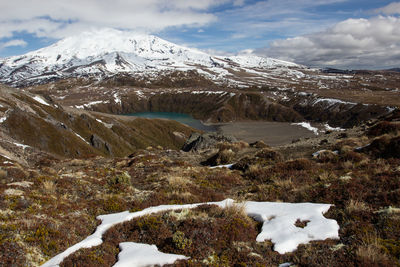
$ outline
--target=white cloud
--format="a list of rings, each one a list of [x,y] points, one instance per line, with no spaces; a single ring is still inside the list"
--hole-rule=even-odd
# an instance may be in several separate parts
[[[236,54],[239,55],[244,55],[242,56],[250,55],[254,54],[254,50],[252,49],[245,49],[240,51]]]
[[[0,43],[0,49],[4,49],[4,48],[16,46],[20,46],[24,47],[28,45],[28,43],[23,40],[19,39],[15,39],[4,43]]]
[[[18,46],[23,47],[27,46],[27,42],[21,39],[13,39],[15,40],[11,40],[3,43],[0,43],[0,49],[3,49],[9,47],[16,47]]]
[[[227,57],[236,55],[234,54],[236,53],[232,53],[220,50],[212,49],[203,49],[199,50],[202,51],[210,55],[218,56],[223,57]]]
[[[305,34],[321,30],[339,21],[333,16],[322,16],[317,13],[313,13],[313,9],[323,5],[338,3],[347,0],[268,0],[264,1],[259,1],[216,14],[218,17],[218,25],[222,30],[231,32],[230,37],[233,39],[263,39],[278,35],[292,36],[301,34]]]
[[[400,2],[394,2],[386,6],[375,10],[378,13],[382,13],[386,15],[391,15],[400,14]]]
[[[277,40],[271,43],[269,48],[259,49],[256,53],[291,61],[311,66],[326,66],[356,68],[365,68],[388,67],[400,65],[400,18],[391,16],[379,16],[369,19],[349,19],[341,22],[330,28],[323,31],[307,35],[300,36],[283,40]]]
[[[234,0],[233,5],[236,6],[243,6],[245,4],[245,0]]]
[[[148,0],[144,1],[140,0],[87,0],[83,1],[79,0],[58,1],[54,0],[15,0],[11,1],[0,1],[0,38],[11,37],[14,32],[18,32],[25,31],[36,35],[40,37],[53,37],[57,38],[64,37],[91,28],[98,28],[107,27],[139,31],[159,31],[169,27],[188,26],[199,26],[206,25],[216,20],[218,17],[207,11],[212,7],[227,3],[237,4],[237,0]]]

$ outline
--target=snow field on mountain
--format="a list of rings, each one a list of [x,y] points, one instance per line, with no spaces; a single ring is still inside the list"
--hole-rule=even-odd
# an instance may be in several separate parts
[[[263,223],[262,229],[256,240],[260,242],[267,240],[271,240],[274,244],[274,250],[282,254],[296,250],[298,244],[305,244],[314,240],[324,240],[328,238],[338,239],[339,226],[335,220],[325,218],[323,214],[327,212],[331,206],[330,204],[296,203],[253,202],[236,203],[231,198],[220,202],[211,202],[194,204],[178,205],[164,205],[147,208],[141,211],[131,213],[127,211],[118,213],[98,216],[97,219],[102,221],[93,234],[54,257],[44,264],[42,267],[57,266],[69,255],[82,248],[87,248],[100,245],[102,241],[103,234],[114,225],[149,214],[167,211],[186,209],[192,209],[204,204],[215,205],[223,208],[235,205],[239,206],[243,205],[247,215],[258,221]],[[146,253],[156,253],[155,248],[153,247],[130,245],[125,244],[120,247],[130,250],[138,248],[142,249],[147,248],[151,249]],[[124,258],[125,253],[119,256],[124,260],[128,260],[134,262],[141,261],[144,256]],[[299,220],[308,222],[304,228],[296,227],[295,224]]]

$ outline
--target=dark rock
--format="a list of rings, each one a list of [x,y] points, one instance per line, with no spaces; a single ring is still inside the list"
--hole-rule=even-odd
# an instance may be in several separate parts
[[[241,159],[230,168],[234,170],[239,170],[244,172],[248,170],[251,165],[255,162],[253,158],[247,157],[245,157]]]
[[[326,139],[324,139],[320,141],[320,145],[327,144],[328,142],[328,140]]]
[[[213,147],[217,144],[221,142],[237,142],[236,138],[232,136],[228,135],[224,135],[219,133],[204,133],[206,134],[193,133],[185,143],[182,148],[182,150],[186,152],[193,151],[199,151],[208,149]]]
[[[91,146],[92,146],[97,149],[104,151],[111,155],[112,154],[112,150],[110,145],[98,136],[95,134],[93,134],[90,138],[90,142]]]

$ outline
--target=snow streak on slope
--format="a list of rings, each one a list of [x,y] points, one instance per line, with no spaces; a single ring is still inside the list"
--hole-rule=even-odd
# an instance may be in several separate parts
[[[86,32],[62,40],[48,47],[19,56],[10,57],[0,61],[0,81],[11,84],[34,83],[41,83],[61,78],[95,76],[109,76],[121,73],[128,73],[133,74],[142,73],[148,74],[165,70],[177,70],[181,71],[192,70],[197,70],[209,78],[220,79],[230,75],[228,69],[237,68],[246,71],[253,72],[257,69],[261,70],[275,68],[301,68],[301,66],[287,62],[273,59],[254,56],[240,56],[221,58],[215,57],[195,49],[188,48],[171,43],[155,36],[109,29],[97,30],[99,31]],[[292,70],[287,73],[293,74]]]

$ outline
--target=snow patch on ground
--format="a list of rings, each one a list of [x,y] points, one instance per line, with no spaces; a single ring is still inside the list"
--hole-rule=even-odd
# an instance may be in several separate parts
[[[94,105],[105,103],[104,101],[93,101],[86,104],[80,105],[75,105],[75,108],[80,109],[88,108]]]
[[[231,169],[231,167],[235,164],[227,164],[225,165],[211,166],[210,169],[221,168],[226,168]]]
[[[83,137],[78,134],[74,132],[73,132],[75,135],[86,143],[90,145]]]
[[[43,98],[39,96],[37,96],[33,97],[34,100],[44,105],[49,106],[50,106],[50,104],[46,102]]]
[[[322,103],[327,104],[330,106],[337,104],[343,104],[356,105],[356,103],[352,102],[348,102],[337,99],[325,98],[319,98],[312,104],[315,105],[322,102]]]
[[[392,113],[395,109],[396,111],[396,107],[391,107],[390,106],[386,107],[386,108],[388,112],[388,113]]]
[[[168,254],[160,252],[156,246],[152,245],[130,242],[126,242],[118,244],[122,251],[118,254],[118,262],[112,267],[129,267],[133,266],[137,267],[158,265],[162,266],[166,264],[173,264],[177,260],[185,260],[190,258],[181,255],[173,254]]]
[[[11,158],[3,154],[0,154],[0,156],[1,156],[9,160],[13,160]]]
[[[328,238],[339,238],[338,232],[339,226],[335,220],[325,218],[323,214],[327,212],[331,206],[330,204],[296,203],[253,202],[250,201],[245,203],[245,210],[248,215],[258,221],[263,222],[261,232],[256,239],[259,243],[269,239],[274,244],[274,250],[282,254],[296,250],[298,245],[308,243],[314,240],[324,240]],[[297,220],[305,221],[309,221],[304,228],[296,227],[295,224]]]
[[[228,92],[222,91],[190,91],[191,94],[208,94],[206,95],[215,94],[225,94]]]
[[[135,92],[138,97],[140,98],[144,98],[145,96],[143,92],[144,91],[138,90],[135,91]]]
[[[344,131],[345,129],[338,127],[332,127],[328,124],[325,124],[324,126],[326,130],[331,131]]]
[[[120,96],[119,97],[118,93],[116,93],[112,96],[114,97],[114,102],[117,104],[121,105],[122,103]]]
[[[296,125],[306,128],[306,129],[311,131],[316,135],[320,134],[318,132],[318,128],[311,126],[311,124],[307,122],[302,122],[300,123],[292,123],[292,125]]]
[[[6,115],[5,117],[1,117],[0,119],[0,123],[2,123],[7,120],[7,119]]]
[[[14,144],[18,147],[22,147],[25,151],[25,149],[31,147],[28,145],[21,144],[19,143],[13,142],[13,144]]]
[[[113,124],[109,124],[104,122],[99,119],[96,118],[96,121],[103,124],[104,126],[110,129],[112,128]]]

